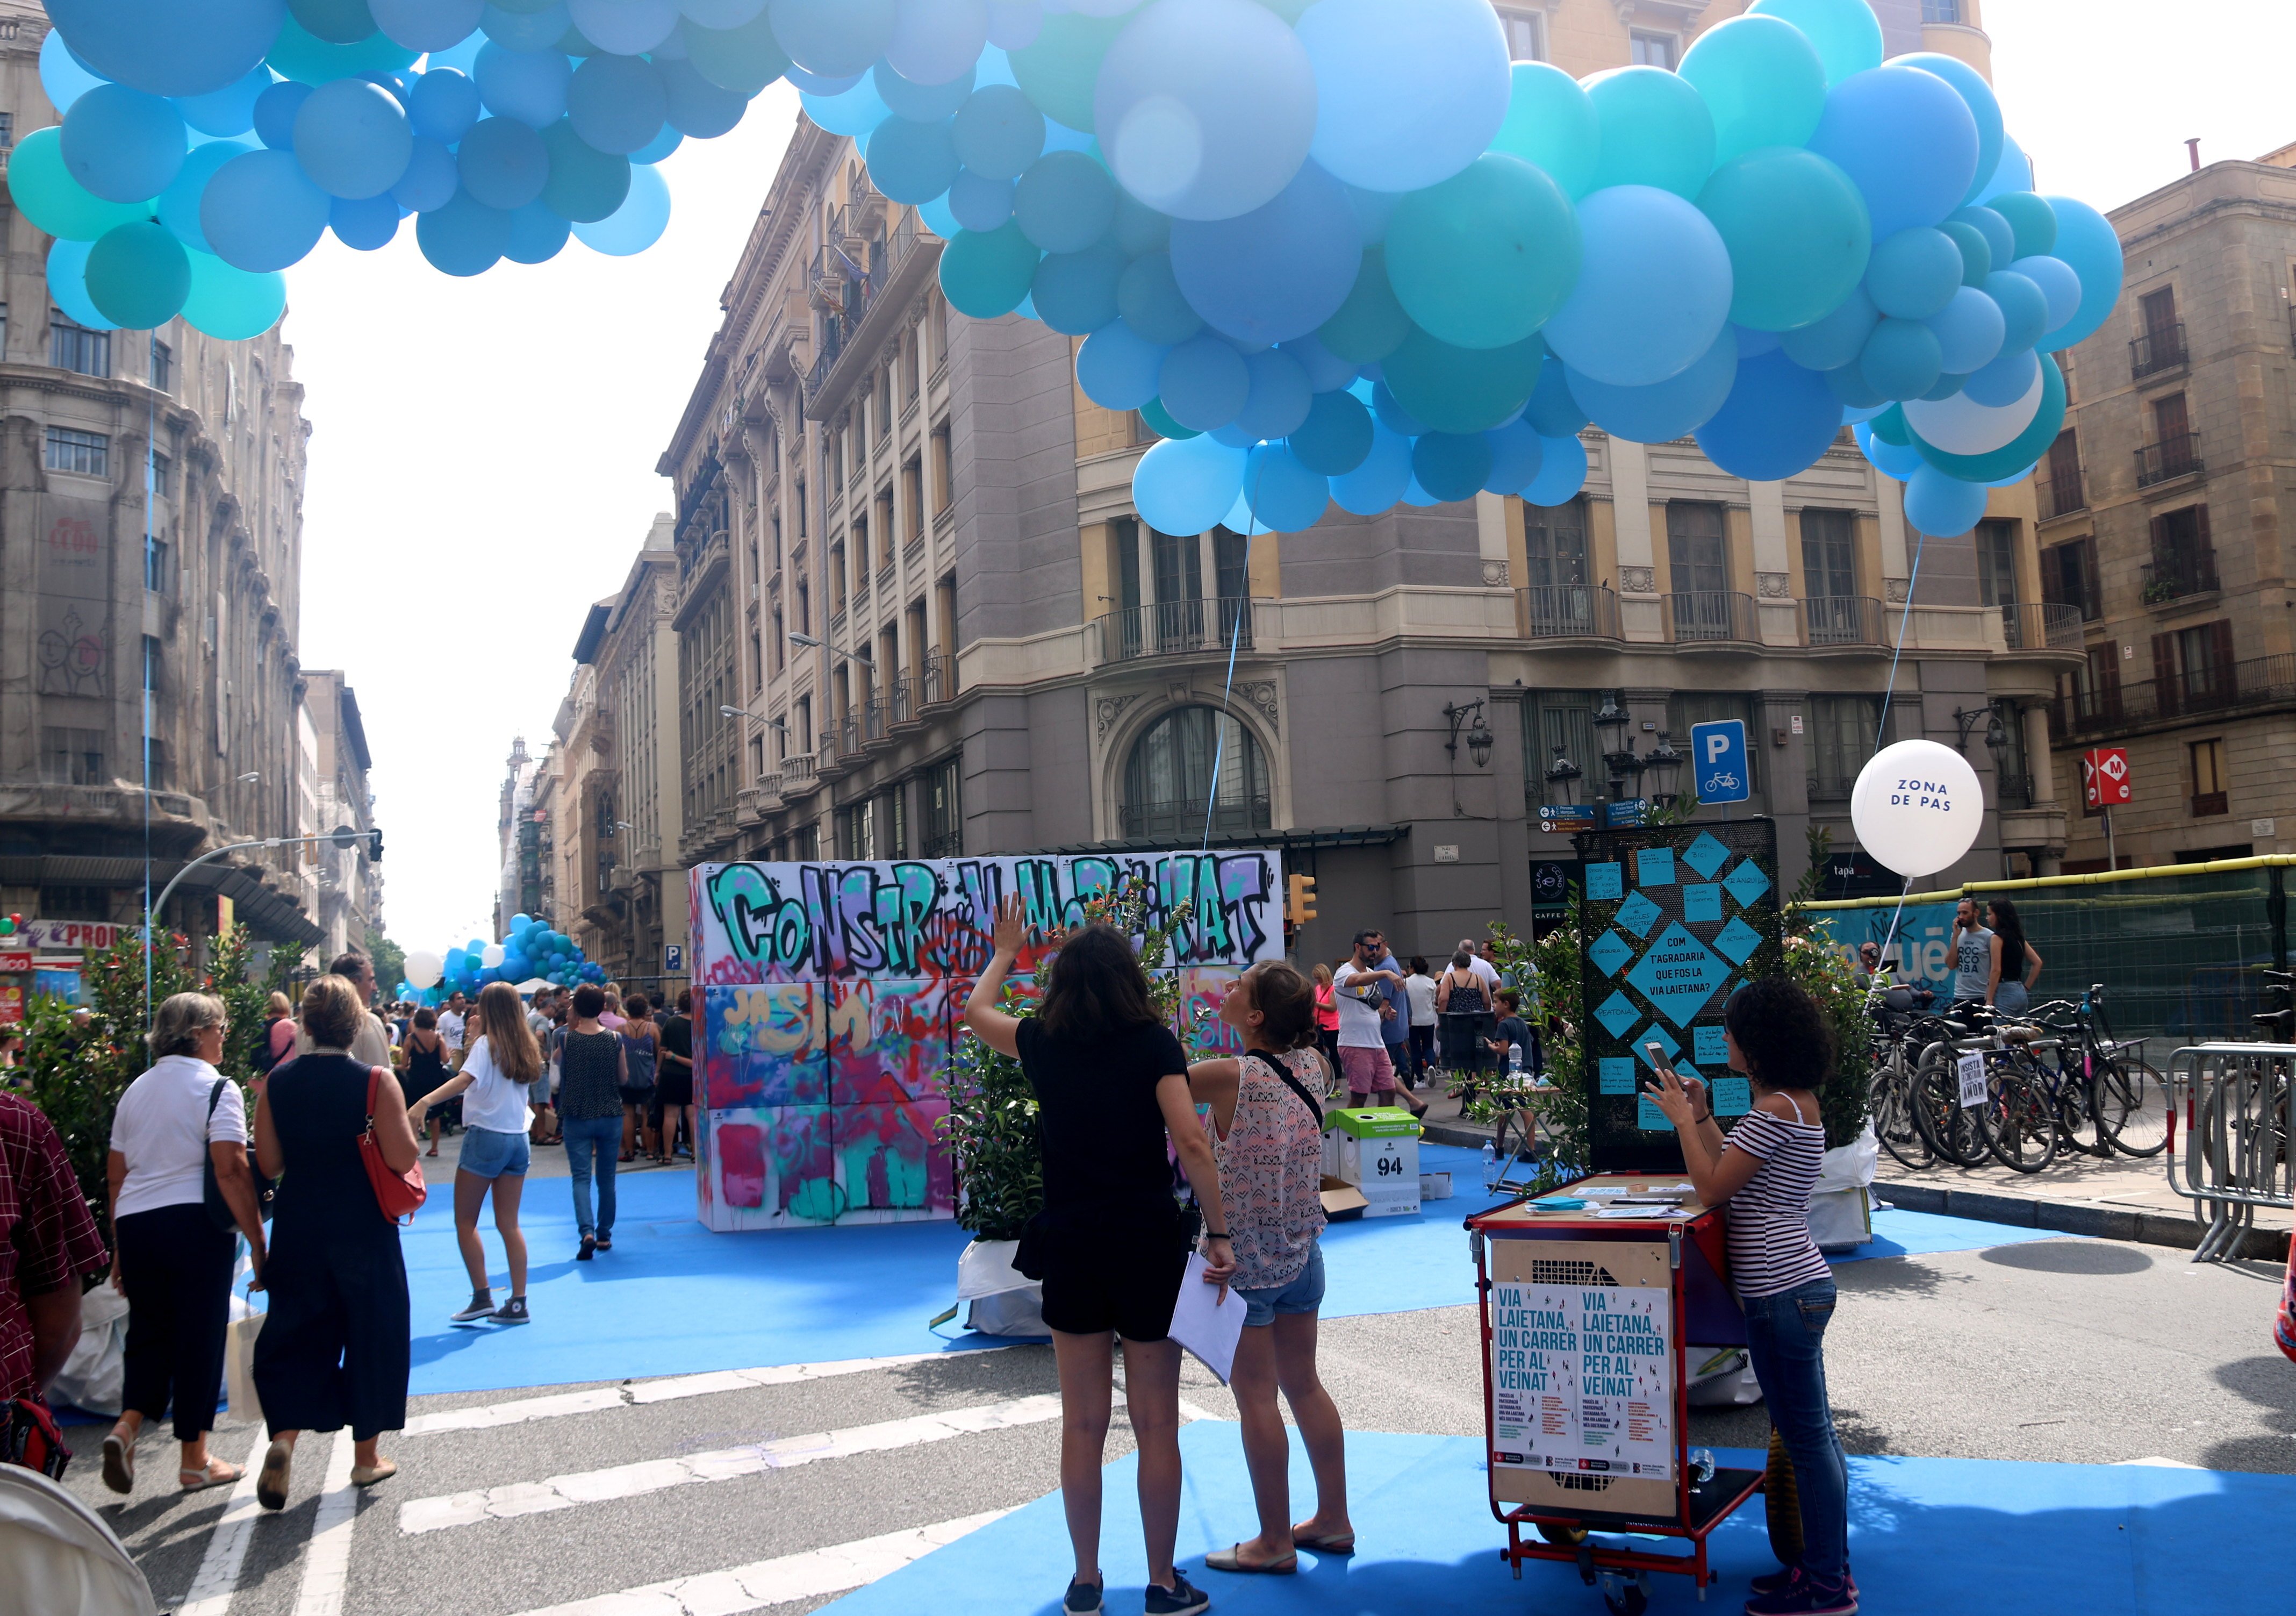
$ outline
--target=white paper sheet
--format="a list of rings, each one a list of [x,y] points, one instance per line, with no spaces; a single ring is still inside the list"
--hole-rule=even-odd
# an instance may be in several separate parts
[[[1219,1287],[1203,1282],[1209,1264],[1201,1253],[1191,1255],[1174,1311],[1170,1333],[1172,1339],[1200,1361],[1224,1386],[1229,1382],[1233,1362],[1248,1309],[1245,1300],[1231,1287],[1221,1301]]]

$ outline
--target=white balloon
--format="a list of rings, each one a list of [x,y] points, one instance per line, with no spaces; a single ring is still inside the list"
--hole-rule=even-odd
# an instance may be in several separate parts
[[[499,968],[506,956],[505,947],[499,943],[489,943],[481,951],[481,965],[487,969]]]
[[[1909,879],[1946,872],[1970,850],[1980,829],[1984,808],[1981,786],[1974,769],[1960,752],[1931,740],[1910,740],[1882,749],[1860,772],[1851,800],[1852,821],[1861,849],[1883,865]]]
[[[444,976],[444,962],[440,954],[427,950],[409,951],[405,956],[404,975],[408,983],[419,990],[426,990],[438,983]]]
[[[2037,366],[2033,380],[2023,397],[2006,406],[1987,406],[1960,392],[1942,400],[1911,399],[1902,405],[1906,422],[1924,442],[1948,454],[1971,456],[1985,455],[2007,447],[2032,424],[2040,409],[2045,390],[2043,374]]]

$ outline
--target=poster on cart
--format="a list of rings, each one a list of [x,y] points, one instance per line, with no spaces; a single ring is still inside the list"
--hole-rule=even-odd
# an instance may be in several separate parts
[[[1492,1461],[1494,1467],[1665,1480],[1674,1475],[1674,1345],[1669,1337],[1670,1300],[1667,1288],[1584,1284],[1543,1284],[1501,1279],[1493,1285],[1490,1355]]]
[[[1180,978],[1182,1021],[1216,1006],[1242,968],[1283,954],[1281,857],[1271,850],[1222,851],[830,863],[737,863],[701,865],[690,872],[692,969],[696,998],[697,1214],[707,1227],[723,1232],[953,1218],[955,1180],[939,1126],[949,1112],[942,1084],[962,1030],[962,1007],[992,953],[993,914],[1004,894],[1021,895],[1031,925],[1053,931],[1081,923],[1087,901],[1125,885],[1145,893],[1150,923],[1176,925],[1171,956],[1153,965]],[[1013,980],[1026,993],[1033,958],[1025,953]]]

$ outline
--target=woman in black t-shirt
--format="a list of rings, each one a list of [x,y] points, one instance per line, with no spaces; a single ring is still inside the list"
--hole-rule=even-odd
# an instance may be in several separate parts
[[[993,1050],[1019,1058],[1037,1099],[1046,1206],[1024,1233],[1015,1266],[1043,1284],[1043,1317],[1053,1333],[1064,1416],[1060,1472],[1077,1566],[1063,1610],[1082,1616],[1102,1610],[1098,1555],[1102,1471],[1111,1404],[1112,1336],[1124,1336],[1128,1412],[1139,1448],[1139,1486],[1151,1582],[1145,1608],[1158,1616],[1183,1616],[1209,1604],[1172,1565],[1182,1481],[1177,1412],[1180,1349],[1168,1333],[1189,1253],[1189,1231],[1173,1195],[1166,1139],[1176,1151],[1204,1213],[1208,1281],[1224,1285],[1234,1271],[1213,1153],[1196,1115],[1179,1041],[1154,1012],[1147,980],[1128,937],[1102,923],[1067,934],[1046,966],[1037,1015],[1020,1021],[996,1008],[1028,927],[1017,896],[999,905],[991,964],[975,983],[964,1011],[967,1027]]]

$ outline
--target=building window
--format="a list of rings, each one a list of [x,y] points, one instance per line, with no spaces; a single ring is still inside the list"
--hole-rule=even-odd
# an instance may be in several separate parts
[[[799,539],[802,541],[808,535],[808,521],[807,497],[807,483],[800,478],[794,480],[794,508],[797,519],[797,531]]]
[[[931,340],[932,368],[937,374],[945,365],[950,354],[948,309],[945,299],[935,294],[928,301],[928,326]]]
[[[894,496],[889,487],[879,494],[874,503],[875,524],[878,538],[880,570],[891,568],[894,564],[897,545]]]
[[[1635,30],[1631,35],[1632,65],[1649,66],[1669,71],[1676,70],[1677,59],[1677,41],[1675,36]]]
[[[104,434],[83,431],[51,425],[45,430],[46,469],[101,478],[108,477],[109,437]]]
[[[882,844],[882,857],[891,859],[908,857],[907,805],[905,787],[898,785],[880,800],[878,820]]]
[[[1212,833],[1247,833],[1269,828],[1272,823],[1267,763],[1257,742],[1237,719],[1210,707],[1188,706],[1166,714],[1135,742],[1125,767],[1120,834],[1175,841]]]
[[[2046,548],[2040,554],[2043,600],[2077,609],[2086,622],[2102,618],[2101,594],[2094,538],[2087,537]]]
[[[876,800],[871,799],[857,804],[838,809],[833,817],[839,858],[855,861],[871,861],[884,857],[877,846]]]
[[[1995,607],[2013,607],[2019,599],[2015,560],[2015,521],[1993,519],[1978,523],[1975,537],[1981,604]]]
[[[1805,507],[1800,515],[1805,595],[1811,599],[1852,598],[1860,593],[1857,576],[1854,514],[1847,511]]]
[[[1511,60],[1516,62],[1542,62],[1546,60],[1543,32],[1544,17],[1541,12],[1510,7],[1497,7],[1496,13],[1507,43]]]
[[[2139,334],[2131,345],[2132,377],[2138,379],[2181,365],[2185,357],[2185,332],[2177,315],[2174,286],[2164,286],[2143,295],[2139,300]]]
[[[913,543],[922,535],[924,515],[922,464],[921,459],[913,457],[905,463],[902,471],[901,502],[905,511],[909,540]]]
[[[959,800],[961,755],[954,755],[923,771],[919,782],[922,839],[918,850],[921,857],[931,858],[955,857],[962,853],[962,821]]]
[[[841,612],[845,606],[847,595],[846,547],[842,541],[832,544],[830,550],[830,568],[832,613]]]
[[[2192,784],[2191,805],[2194,817],[2221,816],[2228,813],[2227,772],[2222,739],[2208,739],[2189,744]]]
[[[901,351],[905,400],[912,404],[919,398],[921,390],[922,336],[914,326]]]
[[[1126,416],[1128,447],[1152,446],[1161,440],[1160,435],[1148,424],[1141,411],[1132,410]]]
[[[892,426],[894,390],[892,366],[889,364],[878,369],[876,398],[873,412],[875,418],[876,438],[881,441],[890,437]]]
[[[2163,718],[2186,713],[2204,712],[2227,704],[2234,688],[2232,626],[2228,619],[2220,619],[2177,631],[2153,636],[2157,709]]]
[[[776,675],[783,671],[786,661],[786,643],[783,611],[776,605],[771,612],[773,656],[772,671]]]
[[[1675,501],[1666,507],[1674,635],[1677,640],[1727,639],[1734,628],[1729,596],[1727,554],[1723,508],[1718,504]]]
[[[2047,457],[2047,477],[2043,490],[2043,516],[2051,519],[2084,508],[2087,503],[2076,431],[2067,427],[2053,442]]]
[[[1924,24],[1960,24],[1964,20],[1961,0],[1922,0],[1922,20]]]
[[[39,888],[38,909],[42,918],[106,923],[114,918],[111,890],[96,885],[54,885]]]
[[[165,393],[173,393],[174,364],[171,347],[153,335],[149,344],[149,365],[150,385],[156,390]]]
[[[171,592],[173,581],[172,547],[168,541],[152,536],[146,539],[144,553],[144,585],[147,590],[164,595]]]
[[[111,375],[111,333],[81,327],[59,309],[51,314],[51,364],[53,367],[92,376],[107,377]]]
[[[810,595],[809,581],[800,578],[797,584],[795,595],[797,612],[797,632],[809,635],[811,631],[809,610]]]
[[[143,663],[142,673],[142,687],[146,696],[158,693],[163,648],[162,642],[156,636],[147,635],[141,636]]]
[[[1847,801],[1859,772],[1878,749],[1879,704],[1875,698],[1861,695],[1815,695],[1810,698],[1810,718],[1808,795],[1813,801]]]
[[[1580,778],[1567,800],[1585,804],[1604,789],[1603,766],[1591,721],[1601,704],[1601,692],[1543,691],[1523,702],[1527,796],[1534,804],[1563,806],[1567,796],[1547,783],[1546,775],[1561,759],[1579,769]]]
[[[953,462],[950,426],[945,422],[933,429],[931,438],[931,446],[933,511],[937,515],[948,510],[953,503]]]
[[[814,738],[811,695],[808,693],[798,697],[794,705],[794,726],[797,749],[800,753],[810,752],[814,747]]]
[[[94,786],[110,783],[105,768],[104,736],[102,731],[45,726],[41,731],[43,776],[52,783],[78,786]]]
[[[13,142],[13,122],[12,112],[0,112],[0,152],[4,152],[12,149]]]
[[[1998,806],[2006,808],[2031,808],[2038,794],[2029,763],[2022,711],[2013,701],[1997,700],[1990,703],[1992,713],[1998,723],[2005,743],[1999,760],[1997,782]]]

